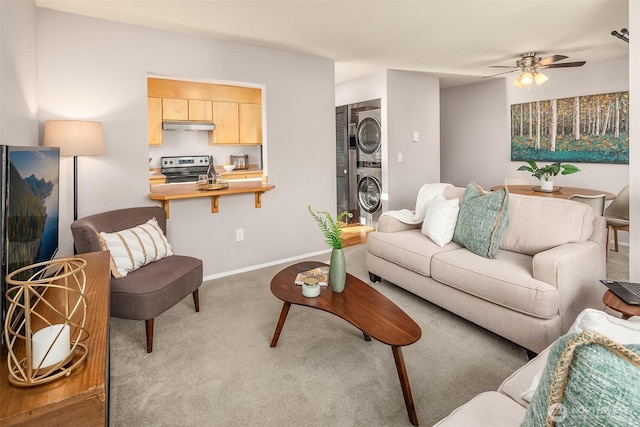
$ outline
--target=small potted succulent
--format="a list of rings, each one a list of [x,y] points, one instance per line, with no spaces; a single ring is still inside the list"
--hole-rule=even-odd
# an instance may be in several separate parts
[[[580,171],[579,167],[569,164],[561,164],[560,162],[556,162],[540,167],[533,161],[527,161],[528,165],[522,165],[516,170],[521,171],[528,171],[535,177],[540,180],[540,186],[543,191],[553,191],[553,180],[550,178],[559,174],[566,175],[575,173]]]
[[[341,236],[341,220],[346,217],[350,218],[354,215],[349,212],[345,211],[341,213],[334,220],[329,212],[323,211],[314,212],[309,204],[308,210],[311,215],[318,225],[324,236],[327,244],[333,248],[331,254],[329,276],[329,282],[333,291],[339,293],[343,291],[346,280],[346,266],[343,249],[343,240]]]

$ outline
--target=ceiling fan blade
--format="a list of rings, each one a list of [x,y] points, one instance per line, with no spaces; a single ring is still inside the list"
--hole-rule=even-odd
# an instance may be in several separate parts
[[[537,62],[535,65],[545,66],[558,61],[565,59],[569,58],[568,57],[563,55],[552,55]]]
[[[516,69],[519,67],[509,66],[489,66],[489,68],[509,68]]]
[[[483,78],[488,78],[497,76],[505,74],[508,74],[519,70],[517,69],[511,69],[513,70],[506,71],[491,75],[482,77]]]
[[[554,64],[550,64],[545,66],[539,67],[537,68],[554,68],[575,67],[579,67],[585,64],[587,62],[585,61],[578,61],[576,62],[562,63]]]

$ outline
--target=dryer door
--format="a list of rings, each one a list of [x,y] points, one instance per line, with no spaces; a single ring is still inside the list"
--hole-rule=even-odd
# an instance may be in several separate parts
[[[365,175],[361,177],[358,183],[358,200],[360,208],[364,211],[371,214],[377,212],[381,207],[381,194],[382,190],[380,181],[372,176]]]
[[[382,138],[380,122],[372,117],[367,117],[359,122],[356,135],[356,141],[359,148],[363,153],[372,154],[379,150],[381,146],[381,136]]]

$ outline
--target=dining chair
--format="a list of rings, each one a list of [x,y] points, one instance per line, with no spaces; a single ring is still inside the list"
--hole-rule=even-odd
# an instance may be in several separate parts
[[[604,216],[606,196],[604,194],[592,195],[587,195],[573,194],[568,199],[586,204],[592,207],[595,216]]]
[[[629,186],[627,185],[619,192],[609,206],[605,209],[605,213],[607,228],[607,237],[606,246],[608,255],[610,248],[610,237],[612,231],[614,235],[614,243],[615,251],[618,252],[618,231],[624,231],[629,232]]]

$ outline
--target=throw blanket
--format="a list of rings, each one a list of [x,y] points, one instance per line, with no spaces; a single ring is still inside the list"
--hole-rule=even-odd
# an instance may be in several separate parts
[[[444,190],[453,185],[446,183],[433,183],[431,184],[424,184],[419,191],[416,203],[415,212],[407,209],[388,211],[382,213],[382,215],[388,215],[393,217],[406,224],[418,224],[422,222],[426,214],[427,203],[439,196],[443,194]]]

